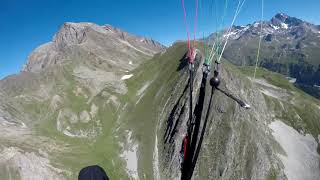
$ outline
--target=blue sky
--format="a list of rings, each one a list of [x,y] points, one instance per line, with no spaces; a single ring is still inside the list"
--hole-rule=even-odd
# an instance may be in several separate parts
[[[33,49],[42,44],[51,40],[54,34],[64,22],[93,22],[99,24],[110,24],[134,34],[146,36],[157,40],[166,45],[169,45],[176,40],[181,39],[186,39],[185,27],[183,21],[183,13],[180,0],[84,0],[0,0],[0,79],[10,74],[18,73],[23,65],[26,61],[29,54]],[[320,24],[320,13],[317,12],[320,7],[320,0],[265,0],[265,19],[269,19],[278,12],[283,12],[288,14],[311,22],[316,24]],[[215,22],[210,5],[214,0],[200,0],[198,32],[196,36],[200,37],[204,34],[214,31]],[[261,0],[247,0],[236,22],[237,25],[250,23],[259,20],[261,15]],[[230,23],[231,19],[231,15],[234,11],[237,0],[229,0],[228,14],[225,21],[226,25]],[[189,16],[188,20],[192,21],[192,14],[194,11],[195,0],[185,0]],[[218,4],[218,9],[222,9],[222,0],[217,0]]]

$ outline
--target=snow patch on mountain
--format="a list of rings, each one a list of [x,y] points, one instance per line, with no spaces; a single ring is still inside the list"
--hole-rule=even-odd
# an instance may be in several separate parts
[[[307,180],[311,180],[318,179],[320,176],[319,165],[320,157],[317,153],[317,143],[313,136],[309,134],[303,135],[291,127],[280,121],[275,121],[268,126],[273,130],[272,134],[277,142],[281,145],[286,154],[287,155],[278,154],[278,156],[281,160],[284,165],[284,170],[286,175],[288,179],[293,180],[298,180],[302,179]]]
[[[251,26],[244,26],[242,30],[240,31],[244,31],[243,32],[248,30],[250,27]]]
[[[122,158],[126,161],[126,167],[127,173],[133,180],[137,180],[139,179],[138,172],[138,144],[133,142],[132,137],[132,132],[130,131],[125,131],[127,132],[127,136],[126,147],[122,147],[125,149],[121,155],[119,156]],[[123,144],[122,146],[124,146]]]
[[[129,74],[131,75],[126,75],[122,76],[121,80],[126,80],[131,78],[132,76],[133,78],[133,74]]]
[[[281,27],[284,29],[288,29],[288,24],[282,23],[281,22]]]
[[[256,22],[252,25],[256,28],[258,27],[260,23],[258,22]]]
[[[227,34],[224,34],[223,36],[224,38],[235,35],[238,33],[236,32],[231,32]]]
[[[276,30],[277,30],[281,28],[272,24],[270,24],[272,28]]]

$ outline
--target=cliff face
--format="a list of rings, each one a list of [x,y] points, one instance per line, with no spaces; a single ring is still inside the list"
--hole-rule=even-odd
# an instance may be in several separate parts
[[[253,109],[247,110],[242,108],[232,100],[217,90],[213,91],[213,98],[212,105],[209,111],[209,119],[204,130],[204,124],[211,92],[211,88],[208,83],[205,103],[199,135],[205,130],[204,137],[194,172],[194,179],[237,179],[241,178],[248,179],[267,179],[268,176],[275,176],[280,178],[284,178],[284,174],[281,170],[281,163],[276,155],[276,151],[272,145],[275,144],[268,124],[273,121],[272,115],[263,95],[253,82],[248,79],[233,67],[226,63],[222,73],[222,83],[221,88],[226,90],[243,99],[251,105]],[[163,132],[169,128],[169,133],[166,132],[163,147],[162,156],[167,158],[163,162],[163,167],[170,178],[178,178],[180,173],[178,156],[181,149],[182,140],[185,133],[189,107],[188,102],[188,91],[183,91],[187,85],[187,81],[182,81],[181,85],[171,100],[172,104],[168,106],[167,119],[163,120],[168,122],[163,124]],[[198,68],[197,79],[202,78],[201,67]],[[198,82],[195,89],[199,89],[200,84]],[[195,103],[198,97],[195,96]],[[198,94],[196,90],[195,95]],[[276,174],[272,173],[279,172]]]
[[[209,113],[208,123],[204,124],[210,97],[211,87],[207,85],[205,105],[203,111],[198,139],[201,139],[201,133],[206,125],[201,148],[198,155],[193,174],[193,179],[293,179],[310,179],[319,178],[319,174],[315,169],[319,168],[319,156],[317,152],[319,128],[319,102],[297,89],[282,76],[263,69],[259,70],[258,79],[252,79],[253,69],[249,68],[243,68],[239,70],[235,67],[225,62],[223,66],[221,88],[246,101],[252,108],[248,110],[242,108],[232,100],[217,90],[213,91],[213,101]],[[182,140],[185,134],[189,110],[187,68],[185,68],[176,86],[172,91],[168,102],[162,111],[160,125],[159,136],[162,140],[159,145],[161,168],[160,172],[164,172],[162,179],[180,179],[179,154],[181,150]],[[197,68],[196,82],[200,82],[202,76],[201,63]],[[199,94],[200,83],[195,83],[195,95]],[[195,96],[194,102],[197,102],[197,96]],[[304,114],[310,110],[309,115]]]
[[[193,179],[283,179],[297,177],[301,179],[312,179],[320,177],[318,172],[313,170],[319,168],[319,156],[317,152],[319,129],[319,101],[302,92],[293,86],[286,78],[279,74],[270,72],[264,69],[258,69],[257,79],[252,79],[253,68],[238,68],[228,63],[224,59],[221,89],[231,93],[247,102],[252,108],[248,110],[239,107],[239,105],[219,91],[214,91],[212,105],[209,111],[209,116],[198,157],[193,174]],[[184,56],[186,49],[184,43],[176,43],[163,54],[155,57],[150,61],[137,69],[139,75],[133,79],[135,86],[141,82],[139,90],[147,88],[135,107],[129,108],[128,123],[133,130],[133,134],[139,139],[139,167],[143,169],[139,173],[141,179],[141,172],[146,173],[146,178],[163,179],[180,179],[179,155],[183,138],[186,132],[189,107],[188,98],[188,66]],[[199,56],[196,67],[194,102],[197,102],[202,74],[202,63]],[[206,98],[199,132],[202,132],[205,119],[205,114],[208,109],[211,88],[208,84],[206,92]],[[152,173],[148,177],[148,168]],[[284,139],[290,139],[288,143]],[[153,165],[151,170],[151,160]]]

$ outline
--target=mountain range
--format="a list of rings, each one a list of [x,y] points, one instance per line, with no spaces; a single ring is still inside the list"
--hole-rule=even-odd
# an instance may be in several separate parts
[[[186,59],[187,46],[185,42],[178,42],[169,47],[164,46],[154,40],[134,35],[109,25],[98,25],[91,23],[65,23],[55,35],[52,41],[37,48],[30,55],[20,74],[8,76],[0,82],[0,179],[76,179],[81,168],[90,165],[97,164],[104,168],[111,179],[180,179],[179,156],[182,142],[187,126],[189,108],[188,77],[188,66]],[[309,66],[314,70],[310,75],[315,76],[316,72],[315,67],[320,64],[317,60],[317,51],[309,51],[317,48],[317,32],[319,27],[284,14],[278,14],[270,21],[263,24],[263,42],[260,65],[266,68],[258,68],[256,78],[252,78],[259,35],[259,22],[244,26],[234,26],[230,34],[230,42],[222,59],[221,83],[220,88],[249,103],[252,109],[243,109],[239,105],[219,91],[214,91],[212,105],[209,111],[208,121],[202,145],[194,171],[193,179],[319,179],[320,107],[319,100],[302,91],[288,80],[287,76],[297,78],[297,83],[311,85],[318,84],[310,80],[306,81],[300,67]],[[194,102],[198,102],[198,97],[202,75],[203,59],[199,53],[195,65]],[[204,109],[208,109],[211,90],[208,82],[204,105]],[[283,70],[286,64],[297,67],[298,75],[290,68]],[[202,117],[200,126],[203,130],[205,117]],[[198,49],[203,52],[201,41]],[[301,46],[296,48],[298,41]],[[276,57],[277,53],[283,58]]]
[[[320,55],[319,49],[320,45],[320,26],[287,15],[283,13],[278,13],[270,21],[256,22],[243,26],[234,26],[229,33],[223,36],[230,36],[230,40],[223,56],[237,66],[254,66],[257,60],[258,44],[260,36],[262,40],[258,65],[274,72],[277,72],[296,79],[296,85],[300,87],[316,97],[320,98],[320,91],[319,87],[320,83],[320,63],[319,59]],[[210,36],[215,37],[216,33]]]

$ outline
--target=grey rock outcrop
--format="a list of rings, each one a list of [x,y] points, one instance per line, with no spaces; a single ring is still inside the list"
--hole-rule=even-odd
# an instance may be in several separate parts
[[[123,67],[123,69],[132,69],[142,62],[138,59],[147,59],[151,57],[155,54],[163,51],[167,48],[154,40],[132,35],[119,29],[113,27],[109,25],[100,26],[92,23],[73,23],[69,22],[63,24],[60,29],[53,38],[52,42],[47,43],[35,49],[28,58],[27,64],[23,67],[22,71],[35,72],[39,72],[47,68],[56,64],[60,64],[68,60],[77,60],[85,58],[89,59],[91,57],[96,58],[99,64],[106,63],[110,66],[116,66],[119,68]],[[135,63],[133,65],[129,65],[128,58]]]

